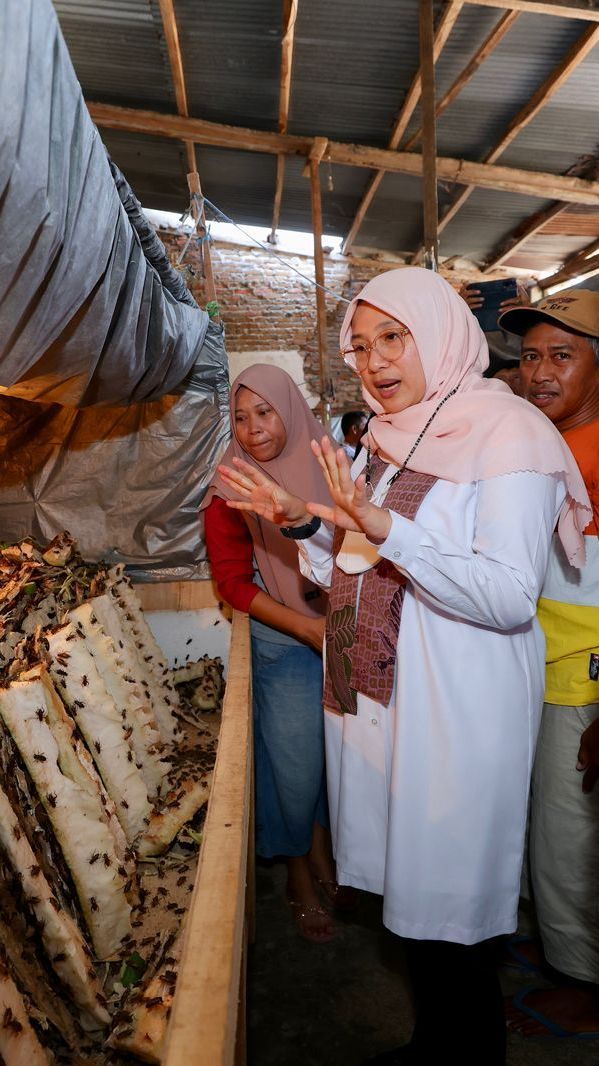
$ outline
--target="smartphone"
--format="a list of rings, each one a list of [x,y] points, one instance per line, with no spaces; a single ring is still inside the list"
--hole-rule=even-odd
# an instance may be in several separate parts
[[[517,297],[518,293],[517,282],[515,278],[508,278],[495,281],[485,282],[473,282],[467,288],[479,290],[484,299],[484,305],[473,312],[484,332],[491,332],[498,329],[497,321],[500,310],[500,306],[503,301]]]

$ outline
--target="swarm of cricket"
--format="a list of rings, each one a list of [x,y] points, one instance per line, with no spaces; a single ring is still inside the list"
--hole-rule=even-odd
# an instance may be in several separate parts
[[[218,710],[224,689],[222,663],[206,658],[171,671],[145,619],[138,598],[122,568],[83,562],[70,535],[62,532],[44,550],[30,539],[0,549],[0,1058],[7,1066],[118,1061],[130,1055],[159,1063],[175,986],[182,928],[193,885],[201,833],[198,826],[209,792],[218,733],[203,726],[202,711]]]

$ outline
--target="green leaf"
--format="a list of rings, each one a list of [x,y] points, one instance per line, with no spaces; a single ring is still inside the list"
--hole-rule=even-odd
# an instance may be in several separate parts
[[[128,988],[138,983],[143,976],[147,967],[147,963],[137,951],[134,951],[130,957],[126,962],[121,975],[120,980],[123,986]]]
[[[24,592],[29,596],[34,596],[37,590],[36,582],[30,582],[24,585]]]
[[[220,310],[218,302],[215,300],[207,302],[206,306],[206,310],[210,318],[214,318],[220,314]]]

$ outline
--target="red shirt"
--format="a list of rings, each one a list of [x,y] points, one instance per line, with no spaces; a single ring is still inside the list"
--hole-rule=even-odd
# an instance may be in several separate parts
[[[248,613],[250,605],[256,594],[261,590],[259,585],[254,581],[253,542],[247,525],[240,512],[228,507],[222,498],[214,496],[204,513],[206,544],[213,575],[220,596],[235,609]]]

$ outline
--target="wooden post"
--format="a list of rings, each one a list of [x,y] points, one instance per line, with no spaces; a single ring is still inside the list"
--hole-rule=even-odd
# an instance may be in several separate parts
[[[438,267],[438,208],[436,154],[435,78],[433,47],[434,37],[433,14],[433,0],[419,0],[419,19],[420,65],[422,81],[422,102],[423,128],[422,138],[423,172],[424,246],[424,267],[437,271]]]
[[[298,0],[284,0],[283,22],[279,100],[279,116],[278,127],[280,133],[287,133],[288,123],[295,26],[298,10]],[[286,161],[284,155],[279,155],[277,159],[276,182],[271,232],[267,238],[268,242],[276,245],[277,241],[276,232],[279,224],[285,175],[285,165]]]
[[[316,284],[317,333],[320,367],[320,386],[323,422],[325,426],[330,422],[331,412],[331,384],[327,342],[326,304],[324,286],[325,281],[322,242],[322,208],[319,166],[328,144],[327,139],[316,137],[309,159],[309,168],[311,187],[311,199],[314,251],[314,267]]]
[[[207,302],[217,302],[216,292],[209,245],[209,241],[203,240],[203,257],[205,276]],[[198,202],[192,199],[192,213],[198,234],[202,238],[206,237],[205,213],[203,207],[199,207]],[[202,195],[199,174],[196,170],[187,174],[188,185],[191,196],[196,195],[201,199]],[[220,315],[212,316],[213,321],[220,323]]]

